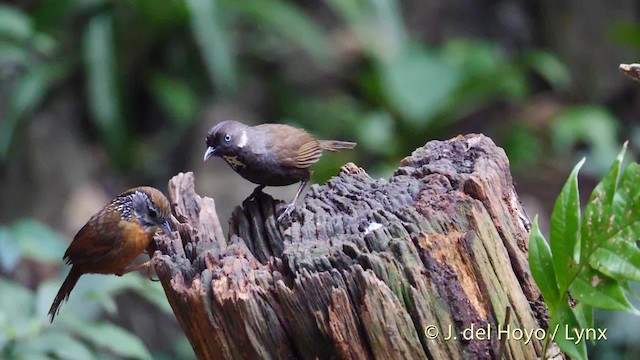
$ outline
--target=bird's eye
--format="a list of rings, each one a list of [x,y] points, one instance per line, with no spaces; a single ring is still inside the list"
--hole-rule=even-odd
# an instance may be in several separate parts
[[[157,212],[153,209],[149,209],[148,212],[148,216],[151,218],[153,218],[157,217]]]
[[[231,140],[231,136],[230,134],[226,134],[224,138],[225,143],[226,142],[230,142]]]

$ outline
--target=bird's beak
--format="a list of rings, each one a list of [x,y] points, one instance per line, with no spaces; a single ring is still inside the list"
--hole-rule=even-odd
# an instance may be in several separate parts
[[[211,156],[214,156],[216,152],[216,148],[212,147],[208,147],[204,155],[204,161],[208,160]]]
[[[159,225],[160,229],[170,238],[172,237],[172,233],[171,228],[168,221],[165,221]]]

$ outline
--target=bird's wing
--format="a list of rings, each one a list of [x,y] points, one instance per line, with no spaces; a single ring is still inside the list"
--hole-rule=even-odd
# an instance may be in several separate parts
[[[312,135],[301,129],[281,124],[269,124],[269,126],[258,126],[258,128],[268,134],[268,141],[267,146],[276,154],[278,154],[279,161],[286,166],[300,168],[307,168],[319,160],[323,151],[318,140]]]
[[[122,244],[125,238],[121,226],[113,226],[123,221],[118,212],[109,205],[91,218],[83,228],[77,233],[69,247],[65,253],[64,257],[65,263],[76,265],[96,262],[100,260],[112,250]],[[99,231],[100,236],[96,236]]]

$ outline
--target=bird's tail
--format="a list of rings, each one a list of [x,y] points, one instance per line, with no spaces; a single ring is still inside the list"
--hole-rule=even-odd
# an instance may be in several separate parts
[[[341,141],[333,140],[320,140],[320,146],[323,150],[334,151],[338,151],[344,149],[351,149],[355,148],[357,144],[354,142]]]
[[[63,301],[69,298],[70,293],[73,289],[76,284],[82,273],[76,269],[72,268],[59,290],[53,302],[48,314],[51,322],[53,322],[54,317],[56,316]]]

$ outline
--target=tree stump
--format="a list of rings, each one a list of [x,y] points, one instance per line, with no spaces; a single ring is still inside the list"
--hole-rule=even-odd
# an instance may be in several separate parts
[[[213,199],[195,194],[193,173],[179,174],[169,181],[169,197],[179,238],[158,237],[149,250],[156,253],[156,270],[175,314],[199,359],[394,359],[495,358],[501,346],[497,331],[510,307],[510,328],[528,330],[548,326],[547,310],[529,271],[527,251],[530,222],[515,193],[505,153],[486,136],[473,134],[444,141],[431,141],[405,158],[390,179],[374,179],[351,162],[323,186],[314,185],[290,217],[277,224],[276,215],[284,204],[264,194],[245,202],[232,213],[228,238],[223,235]],[[532,359],[541,356],[542,344],[537,338],[529,342],[511,336],[501,350],[508,359]],[[489,335],[479,336],[476,329],[489,329]],[[465,337],[464,330],[474,326],[474,334]]]

